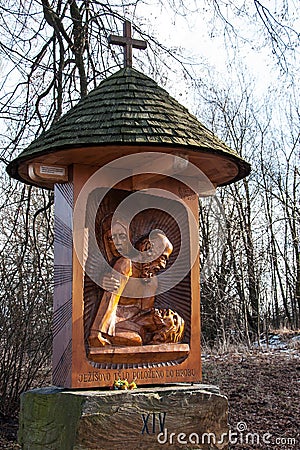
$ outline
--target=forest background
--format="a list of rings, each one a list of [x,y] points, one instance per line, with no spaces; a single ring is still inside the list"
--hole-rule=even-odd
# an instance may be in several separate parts
[[[0,159],[1,163],[0,204],[0,342],[0,374],[1,416],[13,414],[18,407],[20,393],[47,378],[51,364],[53,264],[53,193],[22,184],[9,178],[5,171],[8,162],[102,80],[122,67],[122,50],[108,45],[108,34],[121,34],[124,17],[133,23],[134,37],[148,41],[148,51],[134,53],[134,67],[154,79],[210,129],[252,165],[251,175],[236,184],[218,189],[217,199],[200,199],[200,224],[201,265],[210,268],[201,279],[202,325],[204,345],[212,348],[241,342],[247,346],[281,327],[293,330],[300,329],[299,202],[297,198],[299,191],[299,46],[300,19],[297,10],[297,1],[289,0],[258,1],[254,0],[158,0],[148,3],[144,0],[118,0],[113,1],[75,0],[0,0],[0,69],[1,83],[0,106]],[[220,245],[216,224],[223,237]]]

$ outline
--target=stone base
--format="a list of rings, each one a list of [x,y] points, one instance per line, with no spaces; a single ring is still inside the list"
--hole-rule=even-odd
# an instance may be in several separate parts
[[[32,390],[24,393],[21,398],[19,442],[24,450],[98,450],[143,449],[147,450],[163,448],[181,449],[222,450],[228,449],[228,406],[227,397],[220,395],[218,387],[199,384],[183,384],[177,385],[142,388],[132,391],[97,390],[91,391],[74,391],[53,387]]]

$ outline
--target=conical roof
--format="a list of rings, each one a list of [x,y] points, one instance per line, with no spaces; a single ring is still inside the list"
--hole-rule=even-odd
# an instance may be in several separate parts
[[[61,152],[60,163],[73,164],[74,149],[78,149],[83,159],[87,148],[93,148],[94,155],[110,152],[110,146],[131,147],[141,146],[149,151],[156,146],[162,149],[177,149],[184,150],[188,153],[199,152],[211,155],[218,155],[227,161],[231,161],[237,169],[230,180],[226,179],[216,184],[227,184],[242,178],[250,173],[250,166],[235,152],[204,126],[184,107],[173,98],[153,80],[133,68],[125,67],[101,82],[99,86],[90,93],[29,145],[18,157],[9,163],[7,170],[11,176],[26,182],[30,182],[24,171],[24,166],[30,162],[47,160],[47,155]],[[65,151],[73,149],[72,154]]]

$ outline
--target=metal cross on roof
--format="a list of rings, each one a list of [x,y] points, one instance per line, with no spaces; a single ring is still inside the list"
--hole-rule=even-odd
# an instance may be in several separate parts
[[[123,46],[124,50],[124,67],[132,67],[132,48],[142,49],[143,50],[147,48],[147,42],[141,40],[133,39],[132,36],[131,22],[125,20],[123,27],[123,36],[110,35],[107,41],[111,44],[119,45]]]

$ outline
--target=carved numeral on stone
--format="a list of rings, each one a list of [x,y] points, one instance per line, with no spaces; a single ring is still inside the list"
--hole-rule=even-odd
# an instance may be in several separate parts
[[[143,427],[141,433],[144,434],[150,434],[150,429],[152,434],[154,435],[156,431],[159,431],[161,434],[164,430],[165,426],[166,412],[162,412],[164,413],[152,413],[142,414]],[[156,429],[156,424],[157,422],[159,426],[157,430]]]

